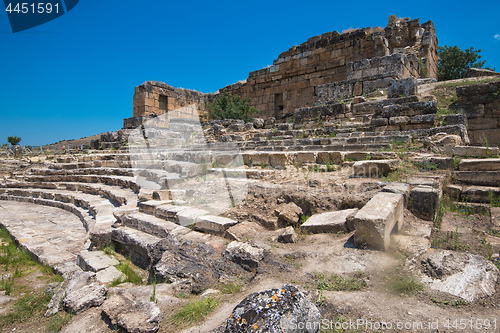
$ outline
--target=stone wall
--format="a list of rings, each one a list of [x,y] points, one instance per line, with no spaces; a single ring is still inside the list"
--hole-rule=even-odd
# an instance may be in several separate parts
[[[483,83],[467,86],[457,87],[457,94],[459,101],[453,106],[464,111],[467,117],[467,126],[471,145],[489,145],[500,146],[500,80],[498,79],[491,82]]]
[[[203,114],[207,111],[206,106],[206,102],[210,95],[192,90],[177,88],[173,87],[161,82],[152,81],[148,81],[135,88],[135,93],[133,99],[133,117],[144,117],[152,114],[159,115],[193,104],[197,106],[199,114]],[[198,115],[188,114],[184,116],[188,118],[198,119]]]
[[[380,89],[386,89],[390,86],[392,82],[405,78],[414,77],[419,77],[419,63],[416,56],[413,54],[396,53],[391,55],[382,57],[376,57],[369,59],[365,59],[349,63],[347,66],[347,80],[321,85],[318,86],[317,102],[321,103],[346,99],[370,93]]]
[[[311,106],[318,101],[319,86],[347,80],[345,89],[350,91],[352,95],[360,95],[370,90],[386,87],[392,76],[398,79],[411,76],[436,78],[437,68],[437,39],[432,21],[420,25],[419,20],[395,19],[385,28],[365,28],[341,34],[336,31],[313,37],[299,46],[295,46],[283,53],[274,61],[272,66],[250,73],[247,80],[221,89],[251,99],[250,103],[260,111],[260,117],[266,118],[273,117],[279,118],[302,107]],[[355,82],[366,79],[367,83],[355,86]]]
[[[388,87],[393,80],[411,77],[437,78],[437,47],[438,43],[432,21],[420,24],[418,19],[412,20],[408,18],[398,19],[392,16],[386,28],[365,28],[351,31],[341,34],[336,31],[312,37],[307,41],[284,52],[274,61],[272,66],[249,73],[247,80],[219,89],[251,100],[250,104],[260,111],[258,117],[280,119],[300,108],[310,107],[319,102],[330,101],[357,96]],[[161,82],[149,81],[135,88],[133,107],[133,117],[137,118],[152,115],[159,115],[195,103],[201,116],[207,112],[206,102],[213,99],[214,95],[183,89],[176,89]],[[130,125],[135,121],[129,120],[126,125]]]

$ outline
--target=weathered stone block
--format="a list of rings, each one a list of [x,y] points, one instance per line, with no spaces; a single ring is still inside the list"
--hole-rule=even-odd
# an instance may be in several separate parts
[[[81,251],[77,257],[77,265],[81,267],[84,271],[88,271],[97,272],[112,266],[119,264],[119,262],[113,257],[107,255],[102,251]]]
[[[377,160],[359,161],[353,164],[353,172],[356,177],[379,177],[397,169],[400,163],[400,161],[396,159],[391,159],[387,160]]]
[[[417,95],[417,83],[416,79],[412,78],[407,78],[409,79],[394,80],[389,87],[387,97],[390,98],[405,97],[413,95]]]
[[[284,203],[280,205],[275,209],[275,213],[279,218],[282,222],[286,223],[286,224],[294,226],[298,224],[300,217],[303,213],[302,209],[293,202],[291,202],[286,204]]]
[[[105,300],[108,291],[107,287],[102,285],[98,283],[92,283],[70,293],[65,297],[63,301],[63,305],[65,309],[72,313],[77,314],[86,310],[90,308],[102,305]]]
[[[362,209],[357,212],[352,221],[356,232],[354,238],[356,246],[367,247],[377,249],[388,249],[390,245],[390,236],[395,226],[399,232],[402,228],[404,221],[404,199],[402,194],[386,193],[377,193]]]
[[[320,163],[340,164],[341,164],[343,160],[341,152],[318,152],[317,162]]]
[[[489,158],[487,159],[464,159],[460,161],[459,168],[460,171],[500,171],[500,158]]]
[[[355,215],[358,211],[358,209],[347,209],[349,210],[344,210],[324,213],[320,214],[316,214],[312,216],[305,222],[301,226],[301,230],[312,233],[327,233],[348,232],[347,220]]]
[[[291,226],[285,227],[287,228],[282,229],[277,238],[278,242],[285,243],[295,243],[298,237],[296,233],[294,228]]]
[[[218,216],[207,215],[201,216],[196,219],[195,229],[202,232],[209,233],[217,235],[224,236],[226,230],[232,226],[237,224],[239,222],[234,220]]]
[[[416,216],[424,220],[431,221],[433,220],[439,208],[440,194],[439,190],[431,187],[425,186],[417,186],[410,191],[410,196],[408,206],[409,210]]]
[[[391,182],[391,183],[385,186],[382,190],[382,192],[394,193],[398,194],[402,194],[404,198],[405,207],[407,207],[410,191],[410,185],[405,183],[393,182]]]

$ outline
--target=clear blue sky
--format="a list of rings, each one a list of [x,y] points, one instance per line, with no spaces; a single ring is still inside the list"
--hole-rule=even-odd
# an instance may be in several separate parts
[[[32,29],[12,34],[6,12],[0,13],[0,143],[4,143],[9,135],[21,136],[23,145],[47,144],[64,139],[73,139],[121,128],[123,118],[132,117],[132,98],[135,87],[148,80],[159,80],[173,86],[193,89],[204,92],[213,92],[224,86],[247,78],[248,72],[268,66],[282,52],[305,41],[310,37],[330,31],[387,25],[388,17],[392,14],[402,17],[420,18],[421,23],[430,20],[434,21],[440,45],[458,45],[463,49],[473,46],[481,51],[487,65],[500,69],[500,1],[488,0],[473,3],[466,1],[355,1],[225,1],[105,0],[82,0],[74,9],[57,19]]]

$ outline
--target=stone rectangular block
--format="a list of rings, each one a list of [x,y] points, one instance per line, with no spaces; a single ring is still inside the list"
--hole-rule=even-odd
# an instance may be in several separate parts
[[[179,210],[176,215],[177,223],[178,223],[182,226],[190,226],[195,223],[196,223],[197,218],[209,214],[209,212],[201,209],[189,207],[185,209]]]
[[[460,161],[459,168],[460,171],[500,171],[500,158],[488,158],[486,159],[464,159]]]
[[[114,257],[106,255],[103,251],[85,251],[80,252],[77,257],[77,265],[85,271],[98,272],[107,268],[111,266],[118,265],[119,263]]]
[[[453,150],[454,155],[468,157],[466,156],[477,157],[485,157],[489,156],[498,155],[499,153],[499,148],[497,147],[490,147],[468,146],[456,146]]]
[[[432,221],[437,213],[439,208],[439,204],[441,196],[440,190],[433,188],[429,186],[417,186],[411,190],[408,206],[409,210],[417,217],[427,221]]]
[[[305,222],[300,226],[301,230],[312,233],[329,233],[346,232],[348,231],[347,220],[358,212],[358,209],[347,209],[349,210],[344,210],[324,213],[320,214],[316,214],[312,216]]]
[[[364,207],[357,212],[352,221],[354,227],[356,231],[354,238],[355,245],[359,247],[367,247],[377,249],[387,250],[390,245],[390,236],[395,226],[399,232],[404,224],[404,199],[402,194],[380,192],[373,197]]]
[[[218,235],[223,237],[227,229],[237,224],[238,221],[218,216],[209,215],[205,215],[197,218],[195,224],[195,230],[203,232]]]

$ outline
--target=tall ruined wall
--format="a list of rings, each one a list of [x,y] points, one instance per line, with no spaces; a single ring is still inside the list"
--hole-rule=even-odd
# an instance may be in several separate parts
[[[197,106],[199,114],[203,114],[207,111],[206,106],[206,101],[210,95],[204,94],[196,91],[184,89],[177,89],[162,82],[148,81],[135,88],[135,93],[133,99],[133,117],[144,117],[152,114],[159,115],[186,106],[193,104]],[[197,115],[192,115],[198,120]]]
[[[457,88],[457,95],[459,99],[455,106],[459,109],[463,110],[467,117],[467,125],[470,141],[472,145],[488,145],[500,146],[500,80],[498,79],[488,83],[484,83],[460,87]]]
[[[245,83],[239,83],[223,88],[231,93],[250,98],[250,104],[255,107],[261,112],[259,116],[264,118],[273,117],[280,118],[287,113],[295,111],[297,108],[311,106],[318,101],[318,86],[350,79],[354,81],[363,81],[363,77],[355,78],[356,69],[354,64],[364,59],[369,59],[377,57],[383,58],[399,52],[407,57],[400,62],[410,63],[410,57],[413,62],[402,75],[394,78],[399,79],[412,76],[437,78],[437,39],[435,35],[434,27],[431,21],[420,25],[419,20],[395,19],[385,29],[379,28],[365,28],[342,34],[335,31],[311,38],[299,46],[295,46],[280,55],[273,63],[271,67],[251,72]],[[354,95],[360,95],[368,90],[360,88],[354,90]],[[374,63],[374,66],[382,67],[378,71],[384,71],[384,67]],[[373,88],[378,85],[374,83]]]

